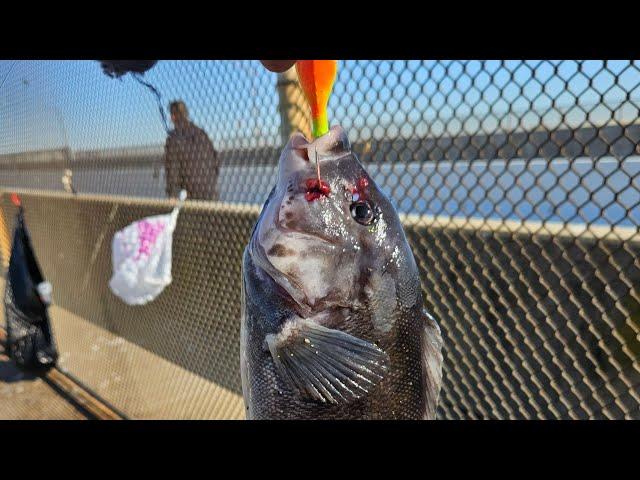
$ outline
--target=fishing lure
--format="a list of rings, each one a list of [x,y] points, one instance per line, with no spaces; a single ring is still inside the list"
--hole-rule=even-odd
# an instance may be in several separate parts
[[[337,70],[337,60],[297,60],[296,69],[302,89],[311,108],[312,124],[312,133],[315,138],[325,135],[329,130],[327,107],[328,101],[335,81]],[[321,180],[320,167],[316,150],[315,155],[317,179],[310,179],[307,183],[308,190],[306,198],[309,202],[328,195],[330,191],[328,184]]]
[[[296,69],[300,83],[311,109],[312,121],[312,133],[315,138],[319,137],[325,134],[329,131],[329,126],[327,112],[327,104],[335,81],[337,70],[337,60],[298,60],[296,63]]]

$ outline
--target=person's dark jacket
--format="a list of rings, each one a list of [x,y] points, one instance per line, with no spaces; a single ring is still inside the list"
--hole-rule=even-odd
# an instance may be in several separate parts
[[[217,154],[210,139],[204,130],[190,122],[183,126],[179,126],[170,132],[165,145],[165,154],[164,159],[166,179],[166,192],[169,197],[177,197],[181,189],[185,189],[190,199],[217,200],[217,181],[220,168]]]

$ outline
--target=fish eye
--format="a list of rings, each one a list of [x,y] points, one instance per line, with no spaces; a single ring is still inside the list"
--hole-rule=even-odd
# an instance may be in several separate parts
[[[359,223],[363,225],[368,225],[372,223],[375,217],[375,213],[373,208],[371,204],[367,201],[358,201],[351,204],[350,209],[352,217]]]

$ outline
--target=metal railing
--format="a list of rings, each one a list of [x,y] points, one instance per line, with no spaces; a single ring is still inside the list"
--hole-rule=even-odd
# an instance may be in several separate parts
[[[439,418],[640,418],[640,162],[639,151],[640,65],[636,62],[555,61],[551,62],[471,61],[347,61],[339,63],[339,74],[329,106],[330,119],[345,128],[361,161],[398,208],[421,273],[426,303],[440,322],[444,339],[444,379]],[[239,376],[240,259],[251,228],[275,179],[276,162],[285,136],[292,130],[309,128],[297,84],[278,80],[256,61],[161,62],[144,76],[169,100],[184,99],[194,122],[206,131],[220,155],[219,201],[188,200],[174,234],[174,281],[151,305],[128,308],[108,291],[112,234],[138,217],[167,212],[174,203],[166,199],[164,174],[154,178],[154,165],[162,165],[165,136],[153,98],[134,81],[107,79],[96,62],[21,62],[12,67],[0,91],[0,185],[4,192],[21,191],[34,245],[45,273],[54,285],[55,303],[51,313],[63,367],[131,418],[243,418]],[[71,170],[76,195],[63,192],[66,171]],[[10,224],[14,208],[3,194],[1,208]],[[0,63],[0,81],[13,63]],[[55,115],[42,102],[53,104],[61,114]]]

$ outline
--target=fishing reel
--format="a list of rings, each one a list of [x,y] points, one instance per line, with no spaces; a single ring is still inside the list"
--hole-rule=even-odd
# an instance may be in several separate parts
[[[136,73],[141,75],[145,73],[156,65],[158,61],[156,60],[99,60],[101,64],[104,73],[111,78],[119,78],[128,73]]]

